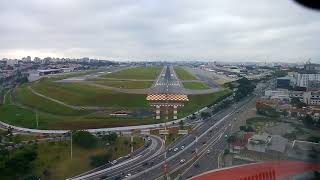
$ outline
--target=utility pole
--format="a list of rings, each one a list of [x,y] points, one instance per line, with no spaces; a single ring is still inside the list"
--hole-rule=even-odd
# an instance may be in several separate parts
[[[36,109],[36,128],[38,128],[39,123],[38,120],[39,122],[38,118],[39,119],[38,115],[38,111]]]
[[[133,144],[133,136],[131,134],[131,154],[132,154],[134,149]]]
[[[71,137],[70,138],[71,142],[70,151],[71,161],[73,156],[72,150],[73,151],[72,143],[73,145],[72,140],[72,131],[70,131],[71,133]]]

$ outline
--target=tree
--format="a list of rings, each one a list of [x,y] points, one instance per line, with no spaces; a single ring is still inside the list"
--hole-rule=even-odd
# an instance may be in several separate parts
[[[13,128],[9,126],[7,130],[7,135],[12,136],[13,134],[12,135],[13,129]]]
[[[212,115],[208,112],[201,112],[200,116],[204,119],[205,119],[211,116]]]
[[[320,141],[320,137],[316,136],[310,136],[307,140],[311,142],[319,143]]]
[[[106,141],[111,144],[115,143],[116,139],[117,141],[118,135],[114,132],[110,132],[109,134],[105,135],[102,136],[102,140]]]
[[[126,146],[130,143],[129,142],[128,140],[124,140],[123,144],[124,142],[124,146],[125,144]]]
[[[105,153],[107,154],[99,155],[95,155],[90,157],[90,164],[95,167],[101,166],[102,165],[111,160],[112,155],[109,153]]]
[[[300,99],[296,97],[293,97],[290,102],[291,104],[292,105],[298,108],[301,108],[306,106],[306,104],[300,101]]]
[[[185,121],[181,120],[179,122],[180,129],[184,129],[184,122]]]
[[[27,177],[23,179],[26,180],[39,180],[40,178],[36,176],[33,175],[29,175],[31,176],[27,176]]]
[[[254,128],[250,126],[240,126],[240,130],[246,132],[254,132]]]
[[[73,140],[75,144],[79,145],[80,147],[87,148],[92,148],[96,146],[97,142],[97,138],[89,132],[87,131],[76,131],[73,136]]]
[[[281,70],[277,70],[272,74],[276,77],[283,77],[288,75],[288,72],[286,71]]]
[[[235,142],[236,140],[236,136],[232,135],[227,138],[227,142],[230,144]]]
[[[238,101],[246,96],[250,94],[254,91],[255,87],[255,86],[252,82],[245,78],[242,78],[237,81],[239,84],[235,93],[234,99],[237,101]]]
[[[272,117],[279,117],[281,113],[277,112],[275,109],[270,106],[265,105],[265,106],[258,108],[257,109],[257,113],[265,116]]]
[[[4,172],[6,174],[11,175],[15,175],[19,177],[20,177],[30,172],[32,167],[31,164],[37,157],[37,152],[32,148],[25,148],[27,149],[22,149],[12,154],[9,159],[5,160],[4,164],[5,164],[4,168],[2,170],[0,167],[0,172]]]
[[[302,122],[307,126],[312,126],[314,123],[314,121],[312,117],[308,114],[308,116],[307,114],[304,118],[303,116]]]

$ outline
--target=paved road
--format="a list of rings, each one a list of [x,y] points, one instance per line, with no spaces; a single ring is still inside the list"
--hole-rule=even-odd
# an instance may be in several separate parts
[[[93,170],[88,173],[88,172],[73,178],[68,178],[71,180],[82,180],[103,179],[114,179],[118,177],[122,177],[125,176],[124,172],[129,171],[134,168],[141,165],[150,159],[159,155],[164,149],[164,145],[162,139],[156,136],[149,136],[151,141],[151,145],[147,148],[140,152],[135,154],[132,154],[130,158],[129,159],[125,159],[121,162],[117,162],[117,164],[112,166],[110,163],[105,165],[105,167],[100,168],[97,170]]]
[[[209,170],[220,168],[218,160],[219,160],[219,156],[221,156],[224,150],[227,146],[228,144],[226,140],[226,138],[221,138],[213,144],[208,146],[207,150],[203,152],[203,154],[197,159],[186,169],[182,171],[181,170],[182,177],[181,175],[181,179],[186,179],[196,175],[200,174]],[[230,123],[227,128],[223,136],[232,134],[232,132],[234,128],[233,124],[236,124],[238,119],[237,118],[239,113],[235,113],[229,117],[230,121]],[[256,96],[249,101],[242,107],[241,108],[241,112],[248,111],[253,107],[255,106]]]
[[[82,83],[101,88],[115,91],[124,93],[137,94],[162,94],[166,93],[171,94],[184,94],[188,95],[195,94],[206,94],[213,93],[219,91],[219,87],[217,86],[205,76],[198,75],[200,80],[196,80],[196,82],[201,81],[207,83],[211,89],[201,90],[196,90],[184,89],[183,85],[177,76],[172,66],[164,66],[162,72],[161,72],[151,88],[141,89],[126,89],[113,87],[105,85],[98,84],[93,81],[87,81],[93,79],[101,79],[124,80],[129,80],[129,79],[124,79],[104,78],[98,77],[104,72],[99,72],[83,76],[69,78],[57,81],[55,82],[66,83]],[[119,69],[110,70],[108,73],[119,71],[124,69],[119,68]],[[130,79],[132,81],[151,81],[149,80],[134,80]]]
[[[150,93],[157,94],[184,94],[184,89],[174,70],[172,66],[164,66],[164,67],[158,78],[154,83],[152,88],[151,89]]]
[[[169,151],[167,154],[167,163],[170,173],[177,171],[186,164],[187,165],[195,156],[196,148],[199,153],[205,151],[208,144],[212,145],[211,144],[221,139],[225,133],[227,133],[229,123],[230,123],[232,118],[229,118],[239,110],[244,107],[248,100],[242,101],[229,108],[226,109],[207,120],[200,126],[191,134],[187,136],[176,144],[173,146],[179,148],[179,152]],[[154,162],[155,166],[138,173],[133,171],[129,172],[136,175],[131,177],[138,180],[146,179],[163,179],[163,174],[164,156],[159,156]],[[188,162],[180,164],[180,160],[185,159]],[[186,147],[182,151],[181,148],[182,145]]]
[[[135,171],[134,169],[126,173],[134,174],[129,179],[141,180],[146,179],[164,179],[164,159],[165,153],[167,158],[167,165],[169,174],[184,174],[184,179],[187,176],[197,175],[195,174],[188,174],[188,168],[194,166],[194,158],[199,156],[200,162],[205,164],[199,167],[199,172],[207,171],[206,166],[207,163],[213,163],[208,168],[218,168],[217,158],[226,146],[226,139],[225,135],[230,135],[233,122],[238,119],[235,118],[239,112],[248,110],[252,104],[251,102],[256,100],[257,97],[261,95],[264,88],[262,86],[254,92],[254,95],[246,98],[221,111],[202,123],[195,131],[179,140],[170,147],[168,147],[167,151],[151,161],[153,166],[145,168],[140,167],[139,172]],[[207,162],[202,162],[206,156],[205,154],[209,148],[212,153],[212,160],[208,159]],[[176,152],[170,148],[180,148]],[[186,162],[184,163],[179,163],[183,158]],[[183,145],[185,149],[180,149]],[[196,157],[194,152],[198,152]],[[141,172],[141,168],[145,169]],[[200,167],[205,167],[204,170]]]

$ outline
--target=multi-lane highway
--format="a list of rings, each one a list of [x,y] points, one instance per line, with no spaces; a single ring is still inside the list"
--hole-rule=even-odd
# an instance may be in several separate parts
[[[88,176],[87,179],[121,179],[125,178],[141,180],[148,179],[163,179],[164,175],[164,158],[166,153],[166,158],[168,174],[182,174],[183,179],[197,174],[197,171],[193,171],[196,173],[190,173],[190,167],[195,166],[196,159],[203,160],[204,156],[208,149],[212,150],[213,159],[217,159],[218,155],[222,152],[225,147],[225,143],[226,139],[225,135],[229,134],[231,128],[230,124],[231,124],[238,111],[248,108],[246,106],[249,101],[254,101],[254,97],[250,97],[218,113],[212,117],[204,121],[190,134],[183,137],[173,144],[168,147],[164,150],[159,151],[148,158],[141,158],[132,160],[116,169],[106,169],[97,173],[92,176]],[[203,169],[199,168],[199,172],[203,172]],[[86,179],[86,178],[81,177],[82,179]]]
[[[72,180],[81,180],[85,179],[89,180],[94,179],[116,179],[125,176],[124,172],[130,171],[132,169],[157,156],[164,150],[164,146],[163,142],[160,138],[156,136],[151,135],[145,140],[150,142],[150,145],[148,147],[134,153],[129,157],[123,157],[115,163],[109,163],[103,166],[93,170],[69,179]]]
[[[225,135],[230,132],[230,124],[232,123],[233,115],[237,113],[240,109],[246,108],[246,105],[252,98],[249,99],[246,99],[226,109],[207,120],[190,134],[186,136],[182,139],[167,149],[167,157],[168,173],[175,173],[175,171],[180,171],[180,167],[181,168],[187,167],[192,160],[196,157],[207,151],[208,148],[213,149],[217,146],[221,146],[221,142],[225,141]],[[129,172],[131,174],[136,174],[131,177],[133,179],[151,179],[161,179],[164,175],[164,156],[160,155],[152,161],[157,164],[138,173],[133,171]],[[175,152],[168,149],[173,149],[178,148],[179,150]],[[182,149],[182,145],[184,148]]]

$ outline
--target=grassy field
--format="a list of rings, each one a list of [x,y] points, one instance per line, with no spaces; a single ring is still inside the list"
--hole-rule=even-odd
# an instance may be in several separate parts
[[[94,81],[95,83],[108,86],[119,88],[128,89],[143,89],[150,88],[152,86],[153,82],[151,81],[124,81],[106,80],[97,80],[99,81]]]
[[[137,68],[133,68],[127,69],[109,74],[102,76],[107,78],[126,79],[138,79],[153,80],[157,78],[157,77],[160,73],[162,69],[162,67],[135,67]]]
[[[155,120],[150,113],[152,110],[146,100],[146,95],[121,93],[87,84],[77,83],[60,83],[54,82],[55,78],[46,78],[31,84],[27,84],[19,87],[12,91],[12,99],[7,95],[5,105],[0,106],[0,120],[10,124],[29,128],[50,129],[80,129],[125,126],[158,123],[162,121]],[[214,102],[219,97],[229,92],[227,91],[221,91],[216,93],[203,95],[189,95],[189,100],[182,109],[179,109],[179,117],[184,117]],[[107,80],[100,83],[109,83],[110,86],[126,88],[143,88],[151,85],[153,81],[116,81]],[[83,107],[83,106],[106,107],[105,111],[85,110],[80,110],[74,109],[39,96],[33,93],[27,86],[31,86],[37,92],[70,105]],[[142,112],[149,115],[130,117],[115,117],[109,116],[110,112],[118,111],[125,110],[133,112]],[[160,72],[161,68],[155,68],[150,72],[150,68],[141,68],[145,70],[139,71],[140,68],[134,68],[129,71],[135,72],[141,79],[145,78],[140,73],[146,71],[153,73],[156,71]],[[203,86],[196,83],[191,83],[192,88],[204,88]],[[38,128],[36,125],[36,112],[38,115]],[[20,106],[7,104],[12,101]],[[127,74],[127,70],[119,72]],[[122,78],[127,78],[122,75],[118,76]]]
[[[70,143],[68,142],[47,143],[39,144],[37,150],[38,154],[38,158],[33,162],[33,173],[41,177],[41,179],[54,180],[60,180],[80,174],[89,170],[93,168],[90,164],[90,156],[96,155],[100,155],[108,152],[112,153],[112,159],[115,159],[121,156],[127,155],[130,151],[130,147],[122,142],[130,139],[127,137],[119,137],[114,145],[106,146],[102,143],[95,148],[91,149],[84,149],[75,145],[73,147],[73,158],[71,161],[70,154]],[[135,138],[134,140],[135,144],[134,149],[142,146],[144,141],[140,138]],[[49,175],[44,177],[43,173],[47,169]]]
[[[197,80],[197,78],[192,74],[187,71],[181,67],[174,67],[174,71],[175,71],[177,75],[180,80]]]
[[[200,82],[183,82],[183,86],[187,89],[198,90],[209,89],[209,86],[207,84]]]
[[[23,108],[18,107],[14,105],[0,105],[0,120],[10,124],[14,124],[16,125],[18,124],[24,127],[32,127],[36,125],[36,116],[34,112]]]
[[[40,110],[46,112],[53,113],[61,115],[73,115],[86,114],[87,112],[85,111],[72,109],[65,106],[52,101],[39,96],[33,93],[26,87],[21,87],[16,90],[16,95],[17,101],[29,107]]]
[[[110,90],[103,89],[95,86],[76,83],[57,83],[46,80],[41,81],[32,85],[33,89],[40,93],[50,97],[64,102],[71,105],[82,106],[99,106],[119,108],[135,108],[148,107],[147,102],[145,99],[145,95],[129,94],[125,93],[121,93]]]
[[[11,96],[11,91],[7,91],[4,96],[4,102],[3,103],[8,105],[12,103]]]
[[[246,120],[246,124],[252,127],[257,131],[258,131],[265,127],[267,123],[270,123],[279,122],[276,118],[262,117],[252,117],[254,118],[250,118]]]
[[[59,111],[55,114],[47,113],[48,109],[43,110],[41,106],[40,107],[36,106],[38,110],[38,120],[40,129],[76,129],[99,128],[103,128],[123,126],[127,126],[147,124],[158,123],[163,121],[156,120],[151,117],[138,118],[112,117],[107,114],[109,113],[102,113],[98,115],[95,113],[83,114],[82,112],[69,115],[62,115]],[[2,105],[0,108],[1,120],[7,123],[24,127],[32,128],[36,128],[36,124],[35,111],[33,111],[12,105]],[[188,115],[214,102],[218,97],[222,96],[229,91],[221,91],[219,92],[210,94],[202,95],[193,95],[189,96],[190,101],[186,103],[184,107],[178,110],[179,117],[183,117]],[[44,102],[39,102],[37,103],[41,104]]]
[[[225,95],[229,93],[229,90],[222,90],[215,93],[199,95],[189,95],[189,101],[185,103],[183,108],[180,109],[182,110],[178,110],[178,114],[180,118],[184,117],[204,107],[213,103],[220,97]]]

